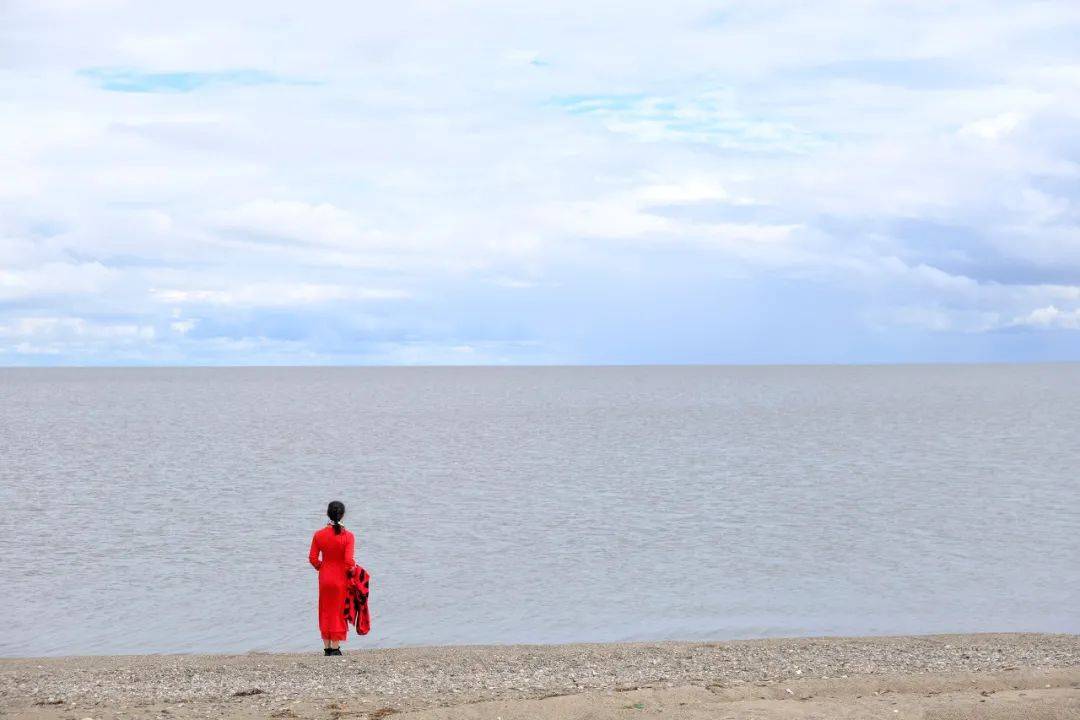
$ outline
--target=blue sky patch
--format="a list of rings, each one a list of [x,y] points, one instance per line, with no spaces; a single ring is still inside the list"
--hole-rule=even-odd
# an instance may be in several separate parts
[[[241,69],[207,72],[147,72],[124,68],[90,68],[79,71],[79,75],[95,81],[101,89],[116,92],[141,93],[187,93],[210,86],[251,86],[293,83],[268,72],[252,69]]]
[[[768,116],[742,107],[743,103],[729,90],[722,88],[712,90],[686,93],[678,96],[634,94],[580,95],[557,97],[551,102],[569,114],[593,119],[603,123],[613,132],[632,136],[636,139],[650,142],[663,141],[701,144],[732,151],[795,153],[805,153],[822,147],[830,141],[828,137],[801,127],[781,117]]]

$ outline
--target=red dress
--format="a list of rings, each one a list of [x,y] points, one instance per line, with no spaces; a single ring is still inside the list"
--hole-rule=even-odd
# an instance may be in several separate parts
[[[347,634],[346,607],[347,579],[346,572],[355,566],[354,555],[355,537],[348,529],[342,528],[340,534],[335,534],[333,526],[329,525],[314,534],[309,554],[309,561],[319,572],[319,622],[321,635],[324,640],[345,641]]]

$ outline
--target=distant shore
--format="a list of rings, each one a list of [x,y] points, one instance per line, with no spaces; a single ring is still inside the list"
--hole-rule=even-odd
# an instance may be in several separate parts
[[[338,659],[319,654],[173,655],[0,659],[0,716],[7,718],[241,718],[385,718],[556,719],[653,716],[678,719],[731,717],[780,718],[812,717],[1027,718],[1080,717],[1080,635],[981,634],[924,636],[532,646],[476,646],[351,650]]]

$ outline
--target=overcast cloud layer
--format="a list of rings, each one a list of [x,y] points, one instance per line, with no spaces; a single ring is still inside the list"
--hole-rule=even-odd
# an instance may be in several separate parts
[[[429,3],[163,2],[8,0],[0,10],[0,365],[50,364],[838,362],[1080,360],[1080,2],[925,2]]]

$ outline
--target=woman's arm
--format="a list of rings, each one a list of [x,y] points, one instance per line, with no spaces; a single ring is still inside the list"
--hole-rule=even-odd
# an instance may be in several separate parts
[[[317,570],[321,568],[321,561],[319,557],[319,551],[315,535],[313,536],[309,554],[309,563]]]
[[[353,533],[349,532],[346,539],[345,558],[346,569],[350,571],[355,565],[354,555],[355,537]]]

